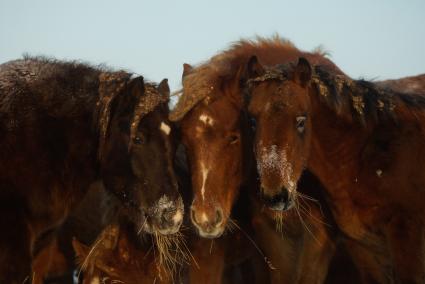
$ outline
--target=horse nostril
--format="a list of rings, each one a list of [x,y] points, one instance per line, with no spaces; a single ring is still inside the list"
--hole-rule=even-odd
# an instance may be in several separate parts
[[[223,213],[221,208],[217,208],[219,209],[216,209],[216,219],[215,226],[217,227],[221,225],[223,220]]]
[[[273,210],[285,210],[290,208],[289,203],[289,193],[287,189],[283,187],[282,187],[279,192],[279,193],[272,196],[267,195],[264,191],[262,195],[264,201],[269,208]]]
[[[272,197],[271,202],[273,204],[286,203],[288,202],[289,196],[288,192],[286,188],[282,187],[280,193]]]

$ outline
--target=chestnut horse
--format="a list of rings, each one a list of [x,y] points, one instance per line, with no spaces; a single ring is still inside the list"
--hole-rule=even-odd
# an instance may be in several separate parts
[[[319,53],[307,53],[298,51],[290,42],[276,38],[270,40],[260,39],[256,41],[241,41],[228,50],[213,57],[206,63],[194,68],[185,63],[183,75],[183,92],[175,108],[171,113],[170,120],[180,121],[183,142],[186,146],[192,175],[193,201],[191,209],[191,219],[201,236],[211,238],[219,237],[225,230],[234,203],[243,184],[256,189],[256,175],[252,165],[251,126],[245,112],[243,96],[246,77],[246,62],[255,53],[265,62],[273,64],[295,60],[301,53],[315,62],[329,65],[338,71],[335,65]],[[304,207],[311,208],[311,212],[301,212],[304,221],[290,213],[264,210],[254,196],[252,203],[244,205],[252,207],[253,224],[260,248],[264,250],[274,269],[271,273],[272,280],[279,283],[283,281],[290,282],[296,281],[303,282],[303,275],[306,282],[312,279],[320,283],[326,275],[329,262],[336,247],[340,246],[336,242],[338,233],[327,225],[333,222],[322,215],[319,202],[306,199]],[[291,203],[283,196],[273,197],[263,194],[263,199],[273,208],[280,209]],[[307,186],[306,194],[321,185],[316,181],[308,177],[303,184]],[[276,232],[276,223],[284,227],[284,232]],[[314,270],[307,264],[314,260],[317,265]],[[286,230],[296,230],[292,234]]]
[[[169,115],[171,120],[180,122],[182,131],[182,140],[186,147],[192,175],[193,201],[191,208],[191,219],[201,236],[213,238],[221,235],[225,230],[232,207],[241,186],[248,177],[252,176],[250,159],[251,149],[250,128],[248,119],[245,112],[243,95],[244,87],[243,83],[246,78],[246,63],[253,54],[257,54],[266,64],[276,64],[294,60],[301,54],[290,42],[277,38],[269,40],[261,39],[257,41],[240,41],[228,50],[213,57],[207,62],[195,68],[187,64],[184,65],[182,94],[176,106]],[[337,69],[335,65],[319,53],[301,53],[315,62],[329,65]],[[283,197],[272,199],[268,196],[263,196],[266,201],[277,208],[285,203]]]
[[[320,64],[312,68],[308,60],[301,57],[296,63],[264,68],[254,56],[250,61],[247,73],[251,74],[249,111],[257,123],[255,150],[263,190],[272,195],[283,194],[295,198],[297,193],[296,183],[305,168],[311,171],[323,184],[336,222],[345,235],[346,243],[365,283],[423,283],[425,279],[424,211],[423,190],[425,184],[423,143],[425,136],[423,125],[425,117],[425,97],[417,94],[408,94],[382,89],[370,82],[352,79]]]
[[[158,231],[165,234],[177,232],[182,221],[183,207],[177,188],[173,167],[173,154],[167,104],[169,97],[169,89],[166,80],[158,85],[144,82],[142,77],[131,78],[132,74],[121,71],[114,72],[74,62],[63,62],[41,58],[25,58],[0,65],[0,146],[2,150],[0,157],[0,227],[5,228],[0,238],[0,283],[21,283],[30,271],[32,247],[37,236],[60,223],[85,194],[89,185],[97,179],[101,179],[107,190],[119,198],[136,225],[149,232]]]

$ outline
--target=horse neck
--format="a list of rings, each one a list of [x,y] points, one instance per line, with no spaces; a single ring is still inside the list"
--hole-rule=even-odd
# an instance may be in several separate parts
[[[328,190],[333,191],[337,194],[342,194],[347,185],[356,180],[356,175],[359,171],[360,160],[362,148],[368,137],[368,130],[359,123],[347,120],[339,116],[319,99],[319,95],[315,93],[311,96],[312,106],[312,112],[311,116],[312,126],[311,148],[307,164],[307,168],[318,177]]]

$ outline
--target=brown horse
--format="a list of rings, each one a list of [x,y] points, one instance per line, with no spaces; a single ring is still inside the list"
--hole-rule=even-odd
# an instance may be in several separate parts
[[[394,79],[382,81],[375,82],[375,84],[385,89],[394,91],[402,93],[413,93],[418,94],[425,95],[425,74],[421,74],[421,75],[405,77],[404,78]]]
[[[84,276],[82,284],[99,283],[111,284],[114,283],[125,283],[129,284],[144,283],[172,283],[172,279],[169,273],[162,267],[156,264],[154,252],[150,240],[142,244],[132,228],[128,228],[124,225],[116,226],[108,226],[100,235],[93,247],[87,246],[81,243],[76,239],[73,240],[73,245]]]
[[[319,65],[312,68],[307,59],[301,57],[297,63],[265,68],[253,56],[248,68],[251,75],[249,112],[257,121],[255,151],[260,170],[261,182],[264,191],[271,195],[280,194],[296,197],[296,184],[303,170],[307,168],[323,182],[335,220],[346,237],[345,241],[365,282],[392,283],[421,283],[425,282],[424,205],[422,196],[425,184],[423,143],[424,139],[425,100],[423,96],[396,92],[382,89],[370,82],[360,80],[356,81],[338,73],[327,66]]]
[[[183,207],[173,170],[173,146],[170,137],[172,133],[168,118],[169,89],[166,80],[158,85],[144,82],[142,77],[131,78],[132,74],[124,72],[114,72],[74,62],[62,62],[40,58],[27,58],[6,63],[0,66],[0,159],[0,227],[7,228],[0,237],[0,283],[21,283],[30,270],[31,249],[37,236],[63,221],[69,210],[77,204],[93,181],[101,178],[107,190],[121,200],[130,217],[141,229],[149,232],[158,231],[164,234],[177,232],[182,221]]]
[[[194,68],[185,63],[183,77],[183,93],[176,107],[171,114],[171,119],[180,121],[182,130],[183,142],[186,146],[192,173],[193,198],[191,220],[202,237],[218,237],[223,233],[236,198],[242,185],[246,184],[254,194],[256,190],[256,173],[252,166],[251,127],[245,113],[243,97],[244,89],[243,83],[247,80],[246,63],[253,54],[258,54],[261,59],[272,64],[294,60],[301,54],[308,57],[315,62],[329,65],[338,70],[331,62],[319,53],[306,53],[298,50],[289,42],[277,38],[270,40],[259,39],[257,42],[241,41],[228,50],[212,58],[206,63]],[[308,282],[311,278],[320,283],[326,276],[329,262],[336,247],[339,251],[338,234],[335,228],[327,225],[334,223],[329,219],[329,214],[323,215],[320,209],[321,204],[306,198],[301,206],[312,209],[301,209],[302,220],[295,214],[268,210],[263,208],[253,195],[252,203],[248,202],[244,205],[250,207],[257,241],[275,269],[271,271],[271,277],[274,282]],[[309,176],[300,187],[308,189],[305,193],[309,194],[322,186]],[[265,195],[264,199],[277,209],[287,205],[282,197],[275,198]],[[314,259],[317,264],[312,270],[308,263]],[[276,223],[284,228],[283,232],[276,231]]]
[[[76,209],[72,211],[64,223],[56,230],[45,234],[37,240],[34,254],[32,280],[32,284],[53,283],[73,283],[73,275],[77,270],[78,278],[85,283],[92,283],[103,279],[105,283],[118,283],[122,281],[126,283],[149,283],[174,277],[171,267],[176,261],[188,262],[186,255],[181,251],[175,251],[175,244],[183,245],[180,233],[164,236],[158,233],[148,234],[129,222],[128,218],[115,197],[106,192],[101,182],[96,182],[91,186],[89,191]],[[171,258],[164,259],[164,255]],[[164,246],[165,239],[168,243]],[[175,266],[181,266],[180,262]],[[93,203],[98,205],[93,207]]]
[[[191,219],[201,236],[213,238],[219,236],[224,232],[234,202],[238,194],[241,185],[253,176],[250,158],[252,152],[250,134],[250,126],[244,109],[243,90],[243,83],[246,78],[246,63],[253,54],[257,54],[265,64],[275,64],[295,60],[301,54],[290,42],[276,38],[271,40],[260,39],[256,42],[246,41],[241,41],[228,50],[213,57],[207,62],[195,68],[187,64],[184,65],[182,95],[175,108],[170,115],[171,120],[180,121],[182,132],[182,139],[187,149],[192,176],[193,200],[191,211]],[[337,69],[331,62],[319,53],[302,53],[316,63],[328,64]],[[272,199],[268,196],[264,196],[267,202],[279,207],[283,204],[282,197]]]
[[[58,232],[51,234],[47,234],[37,242],[37,250],[33,263],[32,283],[36,284],[49,283],[72,283],[72,273],[79,269],[74,262],[75,257],[71,244],[72,242],[82,270],[80,274],[83,283],[103,283],[102,279],[106,283],[151,283],[155,281],[159,283],[175,282],[184,283],[198,283],[202,281],[209,284],[218,283],[234,283],[241,279],[238,275],[248,275],[241,271],[241,263],[248,261],[252,258],[259,257],[241,233],[231,234],[214,241],[201,238],[186,229],[183,234],[187,244],[187,248],[183,244],[183,239],[172,239],[175,235],[161,237],[172,245],[167,248],[160,248],[161,238],[151,238],[146,234],[139,235],[130,224],[105,226],[110,223],[118,224],[120,209],[116,199],[107,194],[100,183],[95,183],[91,188],[77,208],[69,216]],[[184,176],[179,175],[179,189],[188,189]],[[158,252],[163,252],[170,257],[168,262],[164,261],[163,256]],[[178,243],[183,251],[174,251]],[[177,262],[172,272],[172,261]],[[177,164],[176,172],[182,172]],[[100,204],[94,208],[92,204]]]

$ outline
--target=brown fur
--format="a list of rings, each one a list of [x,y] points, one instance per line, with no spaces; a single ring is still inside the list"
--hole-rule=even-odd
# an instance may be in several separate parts
[[[162,267],[158,266],[154,256],[154,249],[149,245],[138,246],[131,234],[125,227],[108,227],[102,234],[97,241],[98,243],[92,247],[88,247],[82,244],[76,239],[72,242],[84,275],[83,283],[93,283],[92,281],[97,278],[100,283],[126,283],[130,284],[143,283],[172,283],[170,276]]]
[[[107,189],[121,200],[136,224],[142,225],[147,217],[146,229],[175,227],[169,224],[169,218],[162,218],[165,213],[155,211],[157,201],[166,193],[181,211],[172,163],[173,149],[169,138],[159,130],[160,121],[167,121],[168,111],[167,105],[169,93],[165,83],[158,85],[144,82],[142,77],[131,79],[131,74],[123,71],[114,72],[101,68],[96,68],[76,62],[64,62],[43,58],[25,58],[0,65],[0,146],[2,150],[0,156],[0,226],[7,229],[0,235],[0,283],[21,283],[30,273],[31,252],[37,237],[42,233],[60,224],[85,194],[90,184],[98,179],[102,179]],[[133,122],[138,128],[137,135],[142,136],[149,129],[150,138],[143,147],[131,145],[129,138]],[[146,98],[155,94],[158,99],[151,106],[152,111],[141,119],[137,105]],[[145,190],[147,182],[151,184],[149,191]]]
[[[183,93],[169,117],[173,120],[181,120],[183,142],[186,146],[192,173],[192,183],[194,194],[194,200],[192,206],[192,220],[203,235],[218,236],[223,232],[233,204],[247,171],[250,167],[249,159],[243,157],[248,157],[251,150],[247,119],[244,114],[243,99],[243,89],[241,84],[245,79],[245,67],[248,60],[253,54],[257,54],[261,61],[270,64],[282,63],[296,59],[300,52],[289,42],[276,37],[270,40],[260,38],[256,41],[241,41],[233,45],[230,49],[215,56],[205,63],[192,69],[187,66],[183,78]],[[303,53],[313,61],[328,64],[337,70],[337,67],[318,53]],[[203,201],[201,193],[202,184],[201,161],[209,170],[209,175],[205,182],[205,200]],[[207,114],[215,122],[213,126],[207,125],[199,121],[201,114]],[[208,222],[198,224],[202,216],[207,216]],[[222,212],[218,223],[216,216],[218,212]]]
[[[425,74],[421,74],[421,75],[405,77],[406,78],[395,79],[376,82],[374,83],[377,85],[383,88],[389,89],[393,91],[404,93],[414,93],[418,94],[425,95]]]
[[[239,232],[232,233],[217,240],[207,240],[200,238],[188,230],[184,230],[184,237],[191,254],[183,247],[186,257],[181,253],[176,253],[173,246],[169,247],[169,252],[172,258],[177,261],[175,271],[170,271],[170,263],[161,262],[161,258],[158,253],[158,240],[143,233],[135,237],[134,229],[128,226],[121,226],[119,236],[122,240],[115,245],[95,244],[102,239],[110,240],[105,244],[111,243],[115,244],[113,234],[109,233],[114,226],[108,228],[102,233],[105,226],[112,223],[116,223],[121,211],[116,199],[105,191],[101,183],[94,183],[82,202],[70,215],[58,231],[54,231],[38,240],[36,252],[33,262],[33,283],[39,283],[59,281],[72,284],[72,274],[74,270],[79,268],[74,262],[74,250],[71,246],[72,240],[81,264],[85,263],[80,279],[88,283],[94,279],[104,280],[108,283],[113,280],[128,283],[151,283],[157,274],[159,268],[163,274],[163,283],[169,277],[169,282],[176,283],[197,283],[201,280],[205,283],[233,283],[242,281],[241,275],[251,275],[252,266],[250,258],[255,259],[261,263],[260,255],[253,248],[252,244]],[[176,171],[179,175],[179,186],[184,196],[189,193],[190,185],[183,152],[180,147],[176,159]],[[241,271],[241,263],[248,263],[248,273]],[[92,246],[93,250],[86,263],[87,256]],[[126,254],[126,260],[122,261],[122,254]],[[247,276],[248,281],[252,281],[252,277]],[[258,283],[263,283],[260,277]],[[93,207],[93,203],[100,206]]]
[[[331,209],[338,225],[346,236],[347,247],[361,273],[363,282],[392,283],[422,283],[425,279],[425,245],[423,241],[424,207],[421,188],[425,185],[423,178],[423,143],[425,135],[422,125],[425,118],[425,100],[421,95],[405,94],[379,88],[372,83],[361,80],[354,81],[322,66],[315,67],[315,72],[311,75],[311,68],[306,60],[299,59],[299,63],[283,70],[285,80],[267,80],[254,85],[249,110],[257,120],[256,147],[267,147],[273,143],[278,151],[287,149],[285,163],[295,170],[291,173],[295,179],[305,167],[318,177],[325,187]],[[283,180],[264,174],[261,183],[268,182],[275,188],[279,188]],[[308,117],[301,133],[297,133],[296,118],[301,115]],[[269,113],[265,112],[267,106],[281,105]]]
[[[346,254],[347,250],[329,209],[321,194],[323,189],[320,184],[310,173],[306,172],[302,179],[299,187],[305,197],[300,197],[297,202],[296,208],[284,212],[271,210],[252,197],[254,210],[253,221],[254,231],[260,247],[268,258],[273,269],[270,269],[270,283],[339,283],[338,280],[344,279],[344,283],[358,283],[358,273],[350,259]],[[340,261],[344,261],[345,266],[338,266]],[[327,275],[329,267],[333,275]],[[341,254],[337,262],[333,259]],[[352,278],[346,278],[347,274],[351,274]]]
[[[192,205],[192,221],[202,236],[219,237],[226,226],[232,208],[241,186],[245,182],[256,184],[252,179],[256,175],[252,171],[250,125],[245,113],[243,96],[244,92],[244,83],[247,79],[246,66],[249,58],[255,53],[262,61],[271,64],[284,63],[296,59],[301,53],[317,63],[327,64],[336,70],[340,70],[319,53],[305,53],[298,50],[290,42],[275,38],[270,40],[262,39],[255,41],[241,41],[229,49],[213,57],[205,63],[195,68],[185,65],[185,71],[183,75],[183,93],[170,117],[174,120],[180,120],[182,131],[183,141],[186,147],[191,168],[194,197]],[[258,231],[259,245],[266,251],[266,257],[270,256],[274,265],[285,271],[278,276],[273,276],[277,281],[298,279],[304,274],[321,280],[326,276],[328,264],[332,254],[327,252],[328,248],[335,246],[332,234],[323,225],[313,232],[321,239],[321,245],[315,246],[316,240],[310,237],[298,218],[286,218],[286,213],[282,213],[283,227],[298,230],[299,234],[291,238],[275,230],[274,214],[267,213],[257,209],[254,216],[254,226]],[[205,200],[203,200],[201,188],[203,178],[201,161],[209,166],[209,175],[205,182]],[[310,270],[309,259],[321,259],[315,273],[306,273]],[[213,126],[199,121],[202,114],[206,114],[214,120]],[[305,236],[305,243],[299,247],[291,244],[298,236]],[[215,222],[215,214],[218,209],[223,211],[223,220]],[[201,219],[204,213],[208,217],[208,221],[201,225],[197,220]],[[296,272],[286,273],[299,266],[303,268]],[[295,256],[288,255],[286,251],[289,247]],[[306,222],[313,223],[314,218],[310,216]],[[313,216],[317,217],[318,211],[314,211]],[[317,204],[312,203],[312,208],[316,208]],[[293,261],[295,257],[299,262]],[[306,247],[311,246],[311,251]]]

